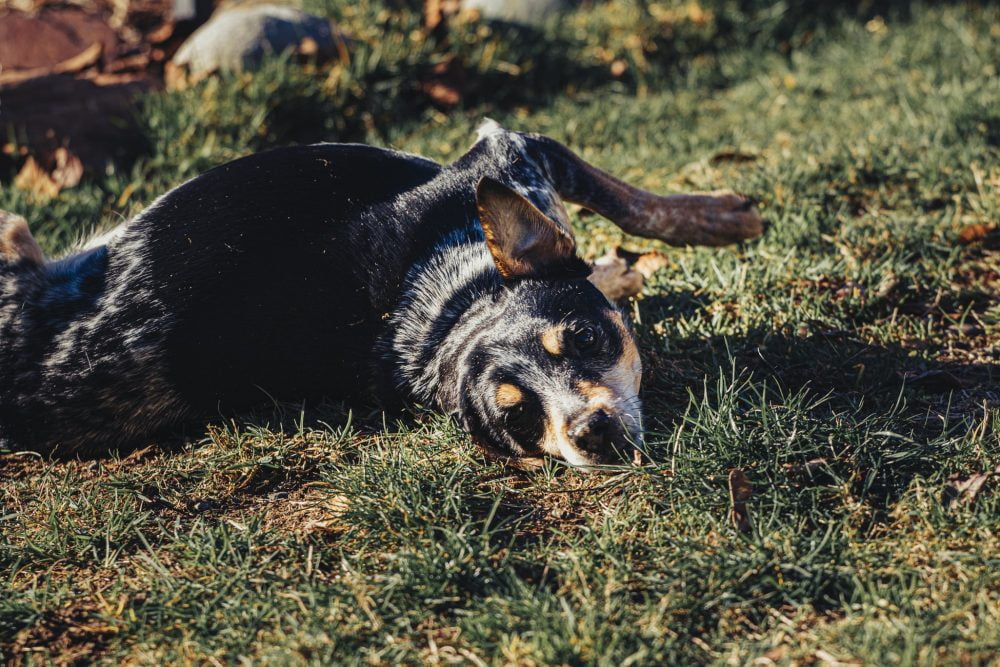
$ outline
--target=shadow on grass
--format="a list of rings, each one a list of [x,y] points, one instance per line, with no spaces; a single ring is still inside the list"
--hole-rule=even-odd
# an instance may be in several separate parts
[[[670,340],[670,352],[646,354],[645,403],[649,430],[670,434],[691,426],[716,446],[718,468],[783,464],[786,470],[797,470],[816,460],[816,469],[850,485],[853,493],[878,510],[890,506],[917,476],[926,476],[961,463],[960,443],[975,434],[986,408],[1000,406],[1000,362],[980,331],[966,358],[932,360],[914,353],[927,342],[915,341],[913,346],[861,341],[853,328],[884,319],[883,305],[860,309],[851,331],[814,325],[800,336],[758,328],[739,336]],[[694,306],[694,297],[684,293],[643,299],[639,306],[653,322],[667,313],[682,314]],[[654,453],[662,460],[670,460],[667,442]],[[791,430],[775,424],[782,421],[792,424]],[[971,303],[984,305],[973,295]]]

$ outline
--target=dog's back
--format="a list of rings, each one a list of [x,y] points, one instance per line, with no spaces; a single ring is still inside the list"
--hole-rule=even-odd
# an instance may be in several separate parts
[[[549,138],[512,133],[488,122],[475,145],[460,159],[445,167],[419,157],[357,145],[321,145],[282,149],[244,158],[209,171],[166,194],[128,224],[67,259],[45,263],[23,220],[0,216],[0,446],[64,452],[104,451],[131,444],[188,418],[230,412],[275,398],[293,400],[322,396],[348,398],[383,389],[381,398],[429,401],[456,415],[472,409],[465,386],[472,375],[481,376],[476,400],[497,401],[483,358],[468,345],[473,332],[455,324],[472,309],[525,333],[554,317],[548,328],[525,339],[524,361],[542,381],[547,366],[565,361],[581,381],[563,387],[558,422],[547,426],[550,444],[545,452],[588,461],[567,439],[570,404],[602,416],[602,439],[577,424],[577,437],[597,451],[608,447],[610,416],[628,417],[637,430],[639,361],[625,328],[595,287],[578,287],[589,268],[577,255],[562,197],[588,206],[633,233],[676,243],[724,244],[760,233],[760,221],[744,199],[731,194],[658,196],[634,188],[589,165]],[[559,299],[569,299],[604,327],[603,358],[571,360],[559,338],[571,335]],[[517,406],[508,382],[502,412],[489,407],[494,432]],[[512,330],[493,347],[503,352],[523,336]],[[538,450],[534,442],[504,449],[517,455]]]
[[[24,448],[52,442],[65,452],[92,446],[113,447],[186,417],[258,403],[274,388],[286,396],[348,396],[367,389],[371,348],[394,273],[401,282],[404,256],[413,249],[393,242],[393,219],[374,220],[368,212],[434,178],[441,168],[433,162],[395,152],[354,145],[316,145],[261,153],[211,170],[166,194],[102,245],[49,264],[15,246],[22,234],[33,244],[22,221],[7,219],[7,255],[0,254],[0,446]],[[388,279],[373,283],[367,277],[373,269]]]

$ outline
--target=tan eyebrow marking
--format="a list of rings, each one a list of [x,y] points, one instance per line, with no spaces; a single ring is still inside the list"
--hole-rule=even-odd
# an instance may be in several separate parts
[[[562,341],[565,328],[563,325],[557,325],[547,329],[541,334],[540,338],[543,348],[551,355],[560,357],[563,353]]]
[[[576,383],[577,391],[590,402],[611,402],[620,397],[637,393],[640,387],[642,375],[642,366],[638,349],[632,337],[622,322],[616,316],[615,325],[621,335],[623,344],[623,350],[614,366],[602,375],[598,383],[582,379]]]
[[[611,404],[615,398],[613,390],[606,385],[588,380],[580,380],[576,383],[578,392],[590,403],[601,401]]]
[[[501,407],[507,408],[521,403],[524,398],[522,391],[515,385],[507,383],[498,385],[495,396],[496,404]]]

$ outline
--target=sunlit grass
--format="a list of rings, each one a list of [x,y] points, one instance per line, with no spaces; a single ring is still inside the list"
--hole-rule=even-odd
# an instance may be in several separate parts
[[[294,141],[365,140],[447,160],[462,154],[484,114],[516,129],[546,133],[569,144],[589,160],[641,186],[664,192],[733,188],[757,198],[771,226],[763,239],[734,249],[667,249],[671,262],[630,306],[642,348],[650,466],[585,475],[555,463],[529,474],[486,461],[458,428],[439,415],[421,413],[400,424],[340,406],[294,406],[214,426],[179,443],[95,461],[46,461],[30,455],[3,455],[0,473],[0,655],[16,661],[251,662],[464,662],[502,664],[992,663],[1000,654],[1000,477],[988,480],[974,500],[953,495],[954,483],[1000,464],[1000,272],[995,226],[1000,215],[998,12],[993,6],[935,4],[908,10],[841,9],[817,17],[766,3],[621,3],[591,8],[538,36],[461,23],[444,36],[422,35],[418,15],[367,3],[310,3],[337,18],[358,40],[352,60],[312,69],[276,59],[260,72],[208,81],[187,91],[150,97],[142,113],[151,152],[44,203],[4,185],[0,207],[25,214],[48,252],[59,252],[95,226],[114,224],[188,176],[247,152]],[[444,113],[428,105],[415,82],[444,54],[455,53],[471,80],[464,105]],[[753,532],[740,534],[730,524],[727,476],[736,466],[752,479]],[[616,244],[645,249],[606,222],[573,213],[583,251],[594,257]],[[959,234],[975,224],[995,227],[966,244]]]

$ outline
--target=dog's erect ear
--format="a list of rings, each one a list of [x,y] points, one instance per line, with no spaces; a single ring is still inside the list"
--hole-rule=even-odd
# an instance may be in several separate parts
[[[590,272],[590,267],[577,256],[574,238],[557,223],[549,218],[523,196],[496,180],[485,176],[479,182],[476,193],[478,211],[488,246],[500,273],[506,279],[530,278],[543,279],[570,279],[585,278]]]
[[[42,251],[33,237],[24,218],[0,209],[0,264],[6,263],[13,264],[25,262],[31,265],[40,265],[44,263],[44,257]]]

